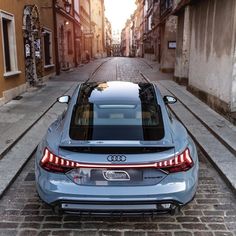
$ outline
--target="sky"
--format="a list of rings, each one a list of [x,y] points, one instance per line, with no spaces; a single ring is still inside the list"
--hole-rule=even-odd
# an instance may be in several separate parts
[[[111,22],[112,26],[112,32],[113,30],[117,30],[121,31],[124,28],[126,20],[130,18],[130,15],[134,13],[135,9],[136,9],[135,0],[105,0],[105,14],[109,21]]]

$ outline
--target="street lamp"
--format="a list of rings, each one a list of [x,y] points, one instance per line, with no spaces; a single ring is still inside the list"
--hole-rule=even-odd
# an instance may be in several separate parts
[[[65,10],[69,15],[71,8],[71,3],[67,0],[64,4]]]

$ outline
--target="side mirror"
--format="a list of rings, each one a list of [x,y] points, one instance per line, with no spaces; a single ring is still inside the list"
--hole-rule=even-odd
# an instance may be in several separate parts
[[[57,97],[57,101],[60,103],[67,103],[68,104],[70,100],[70,96],[68,95],[64,95],[66,96],[62,96],[58,98]]]
[[[169,95],[167,95],[163,97],[164,103],[167,104],[173,104],[177,102],[177,98]]]

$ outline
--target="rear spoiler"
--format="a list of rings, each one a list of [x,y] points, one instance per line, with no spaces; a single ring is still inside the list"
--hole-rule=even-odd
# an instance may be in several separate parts
[[[60,145],[62,147],[68,146],[81,147],[104,147],[102,146],[109,147],[107,146],[114,147],[118,146],[129,147],[167,147],[174,146],[173,143],[168,140],[152,141],[145,141],[125,140],[90,140],[86,141],[80,140],[64,140],[66,141],[62,141]]]
[[[110,154],[116,154],[121,153],[126,154],[145,153],[150,153],[163,152],[174,148],[174,146],[124,146],[95,146],[59,146],[59,148],[70,151],[81,153],[91,153]]]

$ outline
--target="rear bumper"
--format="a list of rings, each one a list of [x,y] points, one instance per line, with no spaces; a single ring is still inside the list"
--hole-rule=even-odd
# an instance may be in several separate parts
[[[186,204],[192,200],[196,192],[198,180],[198,162],[188,171],[169,175],[158,184],[154,185],[136,186],[94,186],[78,185],[72,182],[69,178],[64,175],[51,173],[44,170],[36,163],[35,167],[36,183],[36,188],[41,199],[46,203],[52,206],[59,211],[63,211],[69,213],[74,213],[90,215],[105,215],[142,214],[146,214],[167,213]],[[169,204],[169,207],[163,207],[163,204]]]
[[[175,183],[169,183],[164,181],[158,185],[150,186],[115,187],[103,186],[80,186],[73,183],[68,179],[68,181],[63,180],[51,181],[47,178],[39,178],[38,181],[36,176],[36,186],[40,197],[43,201],[57,209],[59,211],[63,211],[68,213],[89,214],[113,214],[144,214],[166,213],[170,212],[177,207],[181,207],[191,201],[196,193],[197,183],[196,179],[190,178],[186,181],[180,181],[180,179]],[[169,204],[169,206],[165,208],[162,204]]]
[[[136,201],[128,202],[114,201],[110,202],[80,201],[67,201],[61,200],[63,201],[55,201],[52,205],[56,212],[66,212],[64,213],[92,216],[120,216],[127,215],[132,216],[143,215],[149,216],[151,215],[166,214],[168,213],[173,214],[184,205],[179,202],[171,200],[155,201]]]

